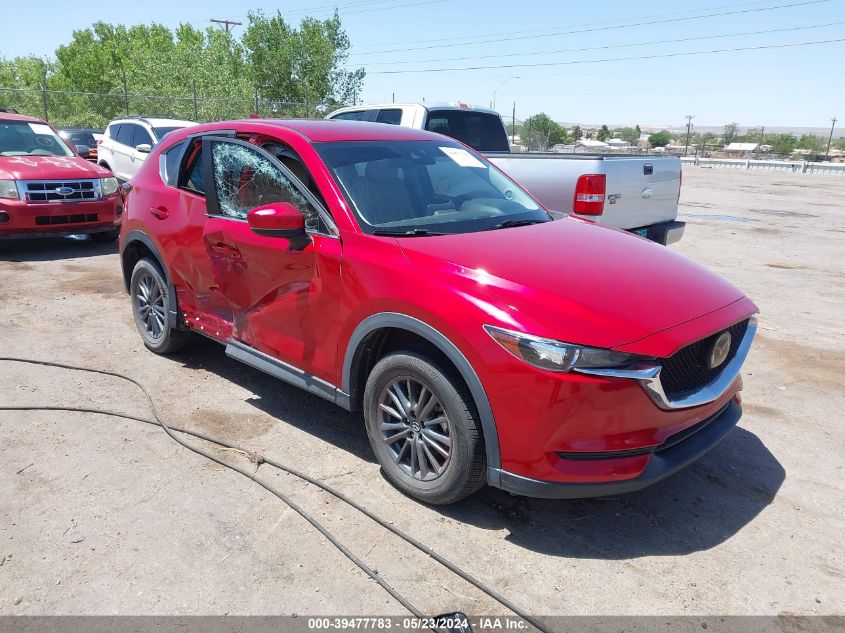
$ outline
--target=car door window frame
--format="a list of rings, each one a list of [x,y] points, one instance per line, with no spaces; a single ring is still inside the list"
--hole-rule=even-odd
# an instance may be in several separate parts
[[[134,140],[135,130],[138,124],[132,123],[122,123],[115,140],[120,145],[124,147],[135,147],[131,145],[131,141]],[[123,135],[128,133],[128,143],[124,141]],[[124,130],[128,130],[125,133]]]
[[[132,144],[131,146],[134,150],[138,145],[143,144],[138,142],[140,140],[138,137],[141,133],[147,137],[147,140],[143,142],[148,144],[152,147],[155,143],[150,132],[145,129],[142,125],[136,125],[136,128],[133,133]]]
[[[217,190],[213,172],[213,162],[211,158],[212,143],[226,143],[245,147],[253,151],[269,162],[287,178],[294,189],[303,196],[316,211],[327,231],[310,228],[306,228],[306,232],[310,235],[318,235],[326,237],[339,238],[339,232],[332,217],[319,201],[299,180],[289,169],[267,151],[253,143],[233,137],[210,135],[203,135],[201,139],[202,145],[201,151],[205,153],[208,158],[203,166],[205,171],[204,176],[206,184],[206,214],[211,217],[242,222],[247,222],[246,217],[239,218],[224,214],[220,212]]]

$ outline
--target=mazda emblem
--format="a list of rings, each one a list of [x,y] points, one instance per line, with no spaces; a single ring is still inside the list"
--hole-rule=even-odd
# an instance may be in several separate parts
[[[708,355],[707,361],[709,369],[714,369],[722,365],[727,358],[731,347],[732,338],[730,333],[726,331],[720,334],[716,339]]]

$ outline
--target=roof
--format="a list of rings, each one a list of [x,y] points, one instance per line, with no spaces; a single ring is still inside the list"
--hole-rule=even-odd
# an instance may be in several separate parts
[[[724,151],[753,151],[757,149],[758,143],[744,143],[734,142],[724,147]]]
[[[241,129],[272,134],[274,128],[283,128],[299,133],[313,143],[349,141],[387,141],[436,140],[444,143],[451,142],[440,134],[382,123],[336,120],[266,119],[249,119],[237,121],[224,121],[200,125],[185,131],[186,135],[207,130],[224,129],[231,129],[234,122],[242,125]]]
[[[630,143],[620,138],[610,138],[612,139],[608,139],[607,144],[612,145],[630,145]]]
[[[23,121],[30,122],[47,123],[43,120],[38,118],[25,115],[4,112],[0,112],[0,120],[11,121]]]
[[[130,116],[128,117],[121,117],[113,120],[111,123],[122,122],[144,122],[153,127],[171,127],[175,125],[183,127],[192,126],[197,124],[196,122],[192,121],[167,118],[163,118],[140,116]]]
[[[459,102],[428,102],[424,103],[391,103],[369,104],[359,104],[355,106],[346,106],[332,111],[329,115],[339,112],[343,112],[360,110],[389,109],[416,107],[424,108],[430,110],[439,110],[446,109],[475,111],[494,114],[498,115],[499,113],[492,109],[481,106]]]
[[[578,139],[575,143],[575,145],[586,147],[597,148],[605,148],[609,147],[608,143],[602,141],[591,139]]]

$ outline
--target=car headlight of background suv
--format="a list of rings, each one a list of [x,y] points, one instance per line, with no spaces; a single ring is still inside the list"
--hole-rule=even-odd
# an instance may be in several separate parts
[[[559,372],[577,371],[581,369],[617,368],[626,367],[644,359],[646,357],[605,349],[580,346],[509,330],[489,325],[484,325],[485,331],[500,345],[515,357],[533,366],[546,371]]]
[[[19,195],[16,184],[15,180],[0,180],[0,199],[18,199]]]
[[[118,183],[116,177],[108,177],[106,178],[101,178],[100,181],[101,192],[102,196],[112,195],[118,191]]]

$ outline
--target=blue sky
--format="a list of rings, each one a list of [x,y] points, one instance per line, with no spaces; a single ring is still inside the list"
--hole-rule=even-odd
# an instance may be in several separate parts
[[[682,125],[686,114],[693,114],[698,125],[717,125],[736,120],[743,126],[761,125],[828,126],[834,114],[845,120],[845,83],[841,80],[845,42],[700,55],[527,67],[391,74],[387,71],[572,62],[845,39],[845,0],[804,0],[800,6],[773,7],[797,4],[803,0],[770,0],[764,1],[690,0],[686,2],[603,0],[582,1],[546,0],[346,0],[286,0],[283,15],[296,23],[306,12],[324,18],[337,5],[353,46],[348,64],[368,70],[362,97],[366,102],[395,101],[462,101],[489,106],[496,84],[512,76],[497,92],[497,109],[509,115],[515,100],[518,119],[541,110],[564,122],[657,125]],[[86,27],[96,20],[128,24],[155,21],[171,26],[187,21],[199,27],[210,26],[209,18],[242,19],[251,8],[273,13],[283,5],[258,1],[238,4],[216,0],[194,3],[153,0],[137,3],[69,3],[64,0],[46,0],[22,4],[5,13],[0,53],[5,57],[28,54],[50,55],[56,46],[69,40],[73,29]],[[701,38],[696,41],[665,41]]]

